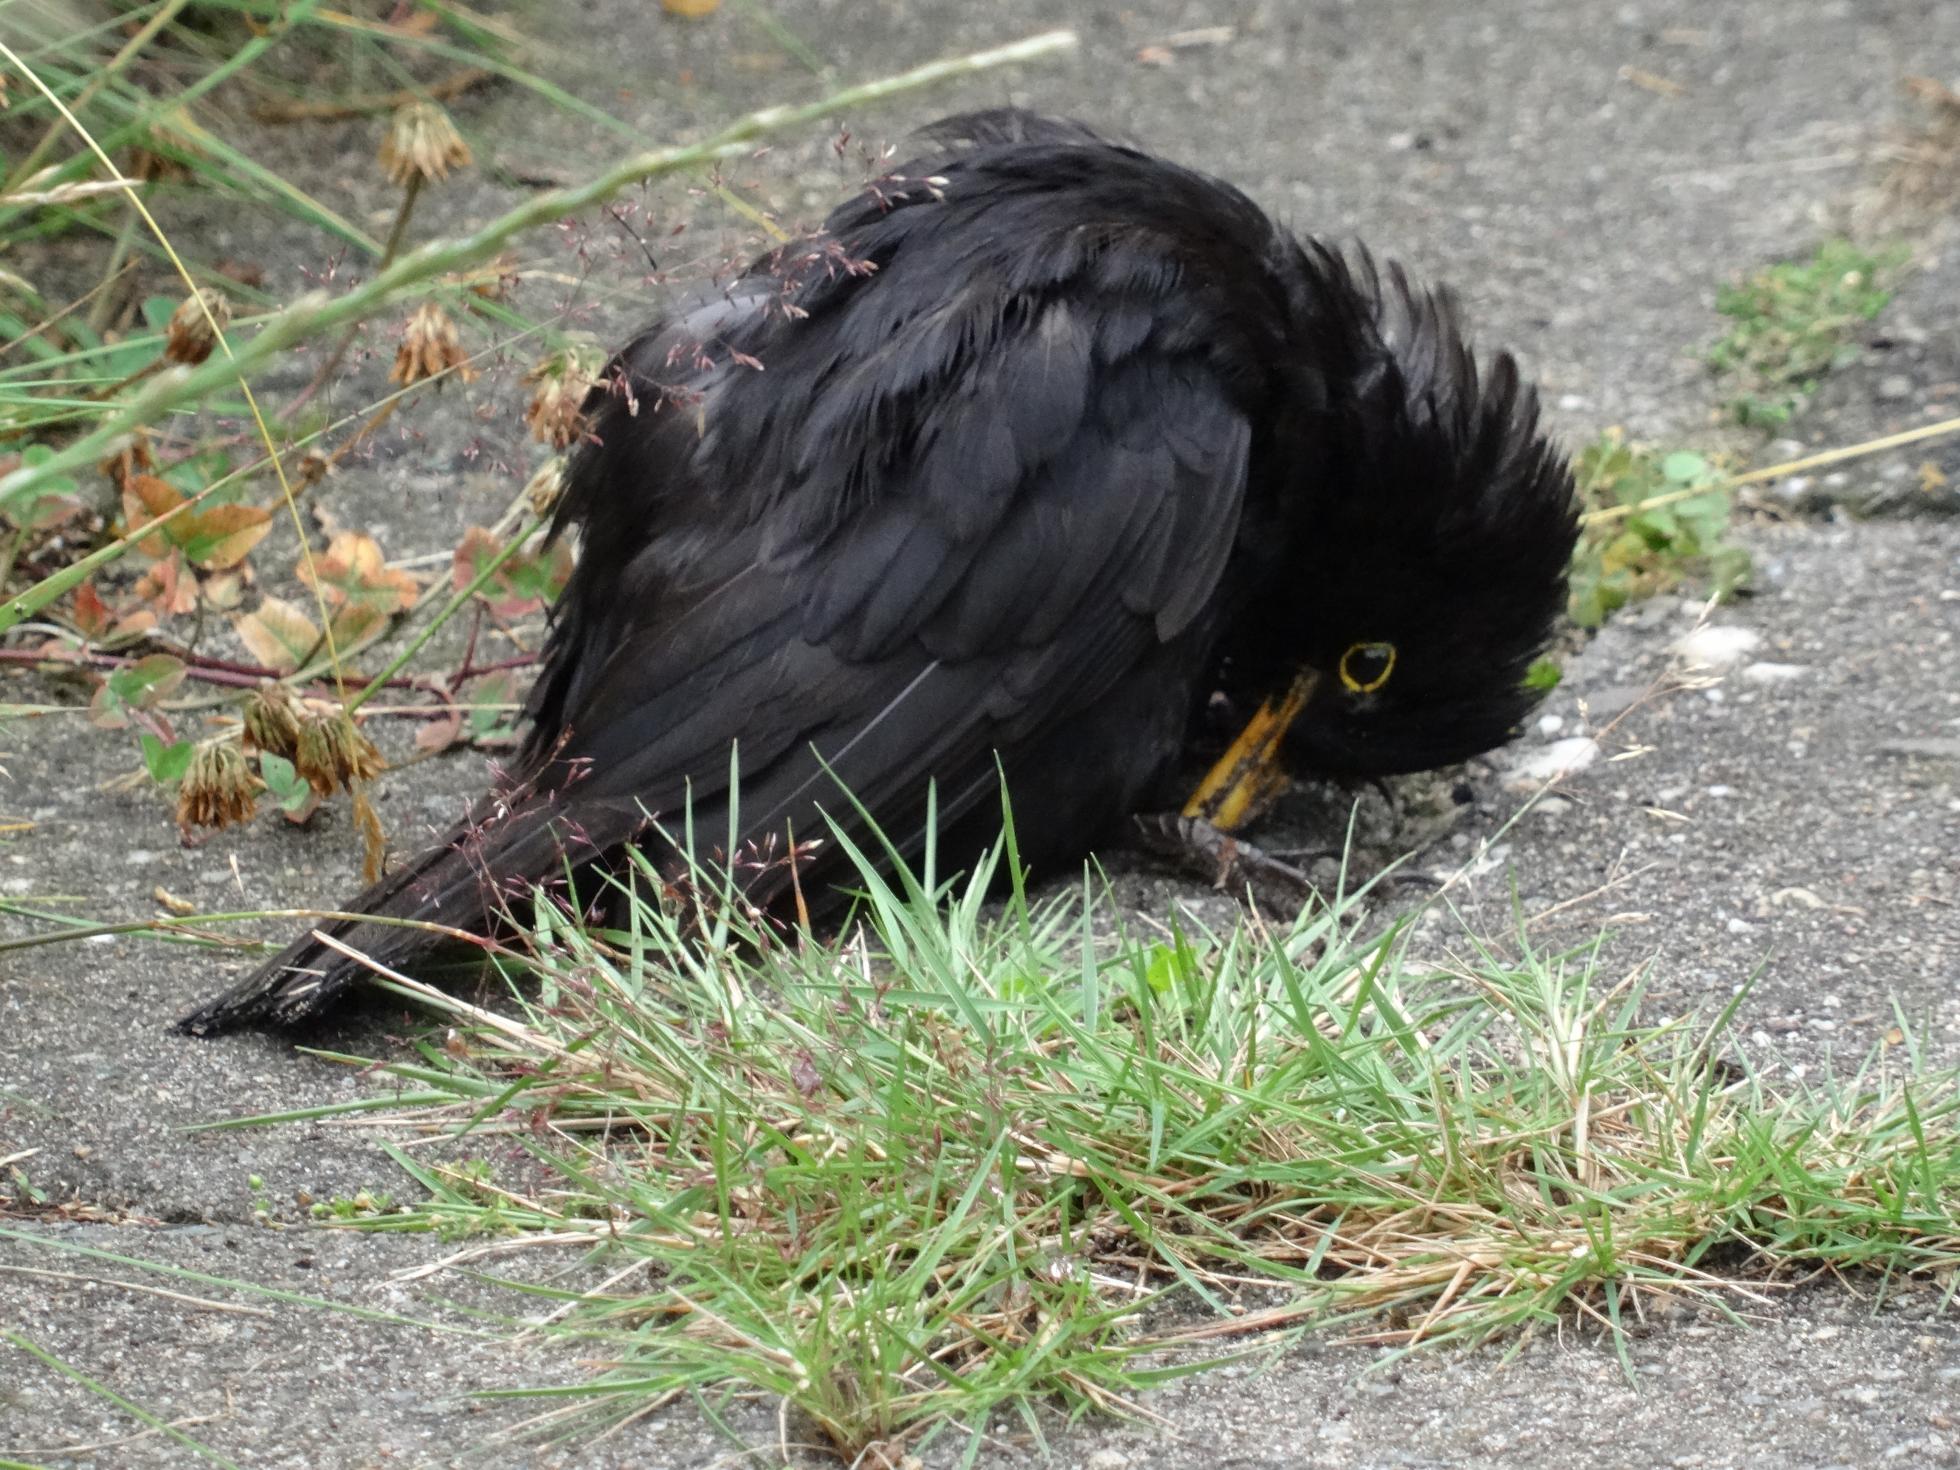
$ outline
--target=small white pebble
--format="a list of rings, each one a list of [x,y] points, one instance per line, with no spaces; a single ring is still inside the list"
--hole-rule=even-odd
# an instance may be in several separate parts
[[[1727,929],[1729,933],[1738,935],[1750,933],[1754,931],[1755,926],[1738,917],[1732,917],[1727,922]]]
[[[1515,757],[1510,780],[1511,784],[1531,784],[1582,771],[1596,762],[1602,752],[1598,742],[1588,737],[1578,736],[1558,740],[1540,749],[1523,753]]]
[[[1742,671],[1742,678],[1748,682],[1760,685],[1770,685],[1786,683],[1805,677],[1811,671],[1806,665],[1759,661],[1747,665]]]
[[[1707,624],[1696,628],[1675,641],[1674,651],[1688,666],[1715,669],[1725,669],[1739,662],[1762,642],[1761,634],[1754,630],[1737,626]]]
[[[1733,795],[1733,788],[1725,784],[1716,784],[1705,788],[1705,794],[1712,798],[1726,798]]]
[[[1564,727],[1564,720],[1562,716],[1551,714],[1546,714],[1538,719],[1536,723],[1539,733],[1548,739],[1558,734]]]

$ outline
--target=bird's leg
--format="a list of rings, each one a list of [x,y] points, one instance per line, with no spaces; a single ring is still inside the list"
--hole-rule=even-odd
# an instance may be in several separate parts
[[[1207,874],[1218,889],[1251,886],[1279,902],[1297,904],[1314,891],[1307,874],[1235,835],[1269,808],[1291,784],[1279,756],[1284,736],[1311,697],[1315,676],[1302,672],[1278,701],[1267,699],[1223,755],[1206,774],[1180,812],[1138,816],[1134,826],[1145,847]]]
[[[1261,815],[1288,788],[1289,780],[1279,757],[1284,736],[1307,704],[1316,682],[1314,674],[1302,671],[1277,703],[1268,698],[1198,785],[1182,809],[1181,817],[1202,822],[1221,833],[1237,832]]]
[[[1254,844],[1224,831],[1206,820],[1173,812],[1136,816],[1133,826],[1142,847],[1172,859],[1208,878],[1217,890],[1238,890],[1250,886],[1261,897],[1278,907],[1295,907],[1316,892],[1310,878],[1303,870],[1273,857]]]

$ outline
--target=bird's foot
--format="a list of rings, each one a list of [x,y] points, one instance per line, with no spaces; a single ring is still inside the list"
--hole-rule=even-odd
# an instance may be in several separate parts
[[[1177,813],[1158,813],[1134,817],[1134,829],[1144,849],[1175,860],[1183,869],[1205,876],[1218,890],[1243,890],[1249,887],[1255,896],[1280,907],[1296,907],[1318,891],[1306,871],[1200,818]]]

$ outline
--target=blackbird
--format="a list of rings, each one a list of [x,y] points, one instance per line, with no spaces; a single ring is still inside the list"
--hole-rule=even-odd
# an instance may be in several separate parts
[[[558,602],[521,757],[450,835],[352,901],[352,911],[490,933],[497,913],[542,882],[642,843],[669,870],[688,809],[698,846],[748,854],[748,896],[766,906],[797,890],[816,904],[847,867],[827,825],[861,836],[867,816],[907,856],[925,845],[931,788],[944,872],[999,835],[1004,777],[1024,862],[1069,863],[1158,795],[1213,691],[1266,705],[1184,809],[1191,818],[1240,827],[1276,788],[1275,768],[1380,775],[1444,765],[1501,744],[1533,703],[1523,677],[1560,613],[1575,524],[1570,472],[1540,431],[1535,397],[1507,355],[1482,368],[1463,343],[1452,301],[1357,253],[1290,235],[1232,186],[1062,121],[992,110],[928,128],[920,156],[619,353],[586,404],[589,434],[571,460],[551,535],[578,534],[581,556]],[[308,933],[239,986],[178,1023],[192,1034],[313,1017],[345,991],[363,968]],[[392,968],[416,964],[436,942],[426,930],[337,920],[320,929]]]

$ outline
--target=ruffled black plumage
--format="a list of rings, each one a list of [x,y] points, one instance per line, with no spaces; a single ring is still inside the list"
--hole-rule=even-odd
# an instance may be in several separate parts
[[[1548,634],[1572,537],[1569,481],[1538,433],[1535,404],[1507,358],[1480,375],[1447,300],[1279,228],[1232,187],[1062,123],[1007,110],[950,119],[928,132],[922,156],[833,213],[822,232],[771,253],[723,291],[649,330],[618,355],[590,405],[592,440],[575,455],[552,533],[578,535],[582,555],[558,606],[522,759],[454,833],[352,903],[351,909],[487,932],[499,905],[567,866],[604,858],[690,805],[703,845],[764,845],[860,825],[844,785],[904,851],[922,847],[930,782],[951,864],[997,832],[1000,772],[1006,773],[1024,856],[1071,860],[1157,790],[1224,658],[1238,679],[1268,680],[1361,638],[1393,636],[1408,648],[1411,699],[1316,697],[1297,746],[1330,766],[1399,769],[1456,759],[1497,742],[1525,707],[1516,678]],[[309,936],[180,1024],[196,1033],[315,1015],[359,975],[359,967]],[[343,921],[328,931],[389,965],[414,964],[432,942],[416,930]],[[822,850],[798,874],[805,894],[822,895],[832,857]],[[751,896],[768,904],[790,880],[780,864],[755,877]],[[731,747],[740,765],[739,816],[730,824]],[[1446,654],[1423,652],[1426,617]]]

